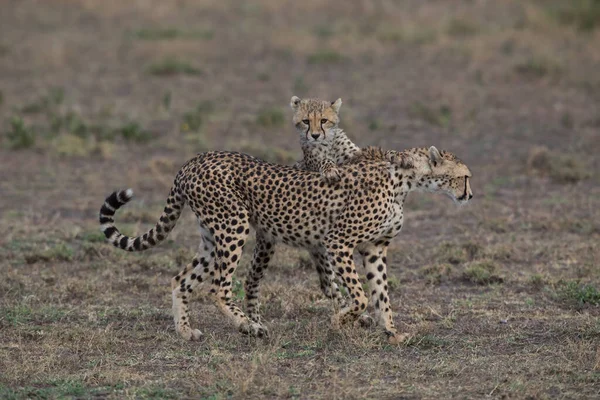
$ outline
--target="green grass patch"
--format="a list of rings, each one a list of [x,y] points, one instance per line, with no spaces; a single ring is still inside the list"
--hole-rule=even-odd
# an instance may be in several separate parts
[[[472,283],[479,285],[486,285],[499,283],[503,283],[503,278],[495,274],[496,269],[496,265],[491,261],[483,261],[479,262],[475,262],[471,264],[464,270],[463,275],[463,279]]]
[[[562,72],[562,67],[554,61],[548,58],[539,56],[532,56],[524,60],[515,64],[514,67],[515,72],[525,77],[532,78],[542,78],[551,75],[556,76]]]
[[[382,128],[382,124],[380,120],[377,119],[373,119],[369,121],[368,125],[368,129],[372,131],[376,131],[381,129]]]
[[[232,293],[235,301],[239,302],[245,299],[245,294],[244,283],[238,279],[233,277]]]
[[[465,37],[472,36],[481,31],[481,27],[474,22],[469,20],[465,19],[454,18],[449,21],[446,27],[446,33],[451,36],[458,37]]]
[[[529,174],[548,177],[557,183],[572,184],[591,177],[591,173],[581,160],[574,155],[570,154],[564,154],[551,151],[546,146],[535,146],[530,150],[527,161],[527,170]]]
[[[48,93],[48,94],[36,100],[21,107],[20,112],[27,114],[35,114],[37,113],[46,112],[52,108],[52,107],[60,105],[64,99],[64,89],[60,88],[51,88]]]
[[[34,250],[29,253],[25,255],[25,261],[29,264],[40,262],[68,262],[72,261],[74,256],[74,252],[71,247],[64,243],[58,243],[48,248],[41,250]]]
[[[264,109],[259,112],[256,120],[257,124],[266,128],[270,128],[279,127],[283,126],[285,122],[285,114],[280,108],[276,107]]]
[[[428,283],[434,285],[438,285],[450,276],[453,270],[452,265],[445,263],[429,265],[422,268],[421,272]]]
[[[152,75],[159,76],[169,76],[182,74],[189,75],[198,75],[202,74],[202,70],[196,67],[187,61],[182,60],[175,58],[166,58],[151,64],[146,67],[146,72]]]
[[[129,142],[143,143],[149,141],[151,137],[150,133],[142,128],[137,122],[129,122],[124,125],[117,130],[123,138],[125,140]]]
[[[205,101],[199,103],[195,108],[187,112],[183,116],[183,121],[181,126],[181,130],[185,132],[191,131],[194,132],[198,132],[202,127],[207,116],[214,111],[215,107],[211,101]]]
[[[327,39],[331,37],[335,34],[335,31],[333,27],[329,24],[323,24],[325,25],[320,25],[315,28],[314,30],[314,34],[318,37],[322,39]]]
[[[557,0],[546,2],[546,9],[550,16],[563,25],[575,26],[578,30],[587,32],[595,30],[600,24],[600,0]]]
[[[13,307],[0,308],[0,326],[7,324],[8,326],[12,326],[35,323],[52,323],[58,321],[64,317],[67,313],[65,310],[50,306],[46,306],[33,308],[28,305],[21,304]]]
[[[395,25],[387,26],[384,25],[378,29],[376,36],[378,40],[384,43],[400,44],[402,43],[412,45],[423,45],[434,42],[437,38],[438,34],[435,30],[428,28],[409,28]]]
[[[10,122],[10,128],[6,134],[8,140],[8,144],[9,148],[14,149],[24,149],[29,148],[34,146],[36,141],[36,133],[32,127],[26,125],[23,119],[18,116],[14,116]]]
[[[124,385],[120,384],[106,387],[89,387],[82,380],[76,379],[53,379],[46,381],[37,381],[27,387],[11,388],[0,386],[0,398],[8,400],[33,399],[64,399],[97,398],[104,398],[108,394],[118,392],[123,389]]]
[[[578,281],[561,281],[557,286],[557,292],[559,299],[566,303],[580,308],[586,305],[596,306],[600,304],[600,291],[595,287],[589,284],[582,284]]]
[[[442,243],[437,250],[437,256],[440,261],[452,264],[460,264],[475,259],[481,251],[481,247],[477,244],[472,242],[467,242],[462,244],[446,243]]]
[[[418,118],[430,124],[442,127],[446,127],[450,124],[452,115],[452,111],[449,106],[445,105],[440,105],[439,107],[435,107],[429,106],[420,102],[415,102],[410,108],[409,112],[413,117]]]
[[[106,241],[105,234],[98,229],[94,230],[88,231],[80,233],[75,237],[78,239],[86,242],[93,243],[102,243]]]
[[[200,30],[183,30],[172,27],[167,27],[163,28],[143,28],[132,32],[131,36],[136,39],[141,40],[154,41],[182,39],[198,39],[209,40],[214,37],[214,31],[210,29]]]
[[[323,49],[311,54],[307,58],[307,62],[310,64],[332,64],[339,63],[345,60],[345,57],[337,51],[329,49]]]

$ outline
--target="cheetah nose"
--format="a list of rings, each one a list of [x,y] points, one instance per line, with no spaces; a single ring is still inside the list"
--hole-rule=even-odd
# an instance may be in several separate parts
[[[469,194],[468,198],[470,201],[473,197],[473,194],[471,194],[473,193]]]
[[[315,140],[319,138],[320,134],[321,133],[314,133],[310,135],[315,139]]]

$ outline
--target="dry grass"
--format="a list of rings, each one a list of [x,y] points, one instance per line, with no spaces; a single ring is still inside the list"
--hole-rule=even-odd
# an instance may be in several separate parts
[[[554,2],[508,0],[500,2],[355,2],[328,4],[314,0],[289,3],[267,0],[251,4],[219,1],[133,2],[114,1],[46,2],[24,0],[7,4],[0,16],[0,121],[0,398],[203,398],[207,399],[500,398],[597,398],[600,394],[600,245],[600,194],[598,183],[598,42],[594,1]],[[154,223],[178,167],[196,151],[215,148],[246,151],[275,162],[290,164],[300,155],[288,105],[290,95],[344,98],[341,126],[361,145],[379,145],[396,149],[433,144],[457,153],[472,167],[475,201],[458,210],[444,196],[410,195],[404,231],[389,249],[389,287],[397,325],[414,336],[402,346],[389,346],[378,330],[330,329],[331,303],[320,295],[317,277],[303,251],[279,248],[262,289],[264,315],[272,334],[266,341],[240,336],[203,296],[192,301],[192,321],[206,334],[199,343],[182,342],[174,332],[170,307],[169,279],[192,258],[198,234],[193,217],[186,212],[164,246],[142,254],[129,254],[106,246],[95,222],[102,199],[115,188],[133,187],[137,197],[117,218],[124,232],[140,232]],[[235,296],[243,296],[242,283],[250,261],[251,244],[236,273]]]

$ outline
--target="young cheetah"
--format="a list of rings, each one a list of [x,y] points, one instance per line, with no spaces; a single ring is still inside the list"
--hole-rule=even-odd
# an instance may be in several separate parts
[[[295,167],[306,170],[320,172],[323,179],[330,183],[335,183],[341,179],[340,172],[337,166],[354,156],[360,149],[346,135],[343,130],[338,127],[339,121],[339,111],[343,102],[339,98],[333,102],[324,101],[319,99],[301,99],[294,95],[291,99],[290,106],[294,112],[293,122],[300,135],[300,142],[303,153],[303,159],[296,163]]]
[[[325,181],[332,184],[342,179],[338,165],[351,158],[359,152],[360,148],[349,139],[343,130],[339,128],[339,112],[343,101],[339,98],[333,102],[325,101],[315,98],[301,99],[294,95],[289,103],[293,111],[293,123],[299,134],[300,142],[303,154],[303,159],[297,162],[294,167],[310,171],[319,172]],[[311,253],[311,258],[315,265],[319,276],[321,290],[327,297],[342,300],[338,287],[338,282],[331,285],[326,274],[325,257],[318,253]],[[254,310],[254,304],[248,304],[251,310]],[[255,318],[257,314],[253,312],[249,316]],[[369,322],[366,315],[364,322]],[[252,270],[248,274],[255,274]]]
[[[408,193],[413,190],[439,191],[447,194],[458,203],[466,203],[472,196],[469,181],[471,174],[467,166],[453,155],[433,148],[415,149],[399,152],[371,148],[365,149],[339,167],[342,179],[334,185],[325,184],[317,173],[268,163],[245,154],[226,152],[201,153],[186,163],[177,174],[157,225],[139,237],[126,237],[114,225],[114,212],[132,199],[132,189],[111,193],[100,210],[99,222],[106,237],[114,246],[129,251],[145,250],[163,241],[174,227],[185,205],[189,205],[195,214],[201,227],[202,237],[198,253],[187,267],[172,280],[173,311],[177,332],[186,339],[195,340],[201,336],[201,331],[191,328],[188,313],[188,297],[198,284],[206,282],[210,285],[209,293],[222,313],[229,317],[241,332],[259,336],[268,332],[260,322],[249,319],[232,300],[232,276],[240,259],[251,225],[267,240],[268,246],[255,248],[253,270],[260,274],[266,268],[274,250],[272,243],[278,242],[310,249],[323,255],[330,271],[334,271],[345,282],[352,302],[333,315],[332,321],[335,325],[356,320],[367,308],[368,300],[362,288],[352,255],[355,248],[365,255],[365,267],[371,296],[375,303],[377,321],[385,330],[391,343],[398,343],[405,339],[394,327],[387,286],[386,253],[390,240],[400,232],[403,224],[403,204]],[[258,297],[258,279],[251,287],[249,296]]]

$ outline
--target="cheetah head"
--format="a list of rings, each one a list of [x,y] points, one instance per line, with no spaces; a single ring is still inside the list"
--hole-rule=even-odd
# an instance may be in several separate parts
[[[440,191],[446,194],[459,204],[466,204],[473,196],[470,185],[471,173],[468,167],[452,153],[445,151],[440,152],[436,147],[431,146],[428,151],[428,166],[431,173],[424,175],[424,185],[427,190]]]
[[[335,102],[330,102],[317,99],[301,99],[294,95],[291,99],[290,106],[294,112],[293,119],[294,124],[301,136],[301,140],[310,143],[317,143],[331,141],[333,138],[338,128],[339,118],[339,111],[342,104],[342,100],[338,98]]]

